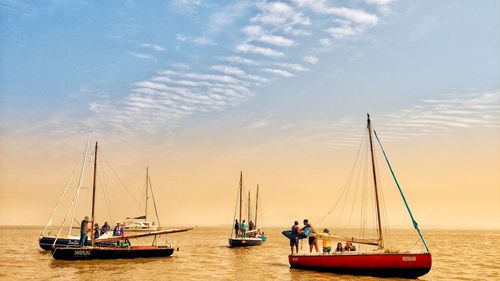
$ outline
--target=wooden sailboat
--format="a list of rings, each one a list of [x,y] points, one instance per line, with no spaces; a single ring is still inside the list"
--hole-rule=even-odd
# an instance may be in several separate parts
[[[135,217],[127,217],[124,223],[124,230],[128,232],[135,231],[143,232],[146,231],[153,231],[160,230],[160,223],[153,192],[151,182],[149,175],[149,169],[150,168],[146,167],[145,196],[145,204],[144,215]],[[157,224],[155,226],[155,221],[148,220],[148,208],[149,192],[151,192],[151,196],[153,200],[153,204],[156,215]]]
[[[235,247],[258,246],[268,238],[259,234],[257,231],[256,222],[255,224],[255,230],[251,230],[246,233],[245,237],[242,236],[241,233],[237,232],[233,224],[231,236],[228,240],[229,244],[229,247]],[[242,171],[240,174],[239,189],[238,187],[239,204],[240,205],[236,207],[239,209],[239,218],[238,222],[241,223],[243,218],[242,216],[243,200],[243,182]],[[248,224],[251,220],[250,209],[250,194],[249,192],[248,203]],[[257,196],[256,211],[255,215],[257,219],[258,203],[258,194]]]
[[[369,114],[367,117],[367,127],[370,145],[371,163],[373,177],[377,219],[377,229],[378,239],[372,239],[341,238],[341,241],[351,241],[357,243],[377,246],[377,250],[366,252],[356,251],[342,252],[330,254],[293,254],[289,255],[289,263],[292,268],[298,268],[339,273],[374,276],[415,278],[424,275],[430,271],[432,263],[432,258],[429,249],[411,212],[397,180],[393,172],[389,162],[376,133],[372,129]],[[425,252],[417,253],[392,251],[388,250],[384,247],[384,241],[381,224],[379,201],[377,182],[377,177],[374,158],[372,132],[374,132],[382,150],[383,154],[412,220],[414,227],[418,233],[425,248]],[[331,239],[338,239],[332,236]]]
[[[183,232],[193,229],[191,228],[186,228],[184,229],[178,229],[166,230],[130,235],[125,235],[117,237],[112,237],[99,239],[95,239],[94,235],[91,235],[91,246],[79,247],[80,248],[70,247],[56,247],[52,248],[52,255],[55,260],[79,260],[102,259],[123,259],[138,258],[161,257],[171,256],[175,250],[171,245],[159,246],[155,245],[149,246],[130,246],[129,239],[138,238],[148,236],[157,236],[163,234]],[[93,190],[92,193],[92,206],[91,229],[90,233],[94,234],[94,225],[93,220],[95,217],[95,202],[96,180],[98,143],[96,142],[95,148],[94,165]],[[110,242],[120,241],[123,240],[128,242],[126,247],[114,246],[101,246],[101,244],[109,245]]]

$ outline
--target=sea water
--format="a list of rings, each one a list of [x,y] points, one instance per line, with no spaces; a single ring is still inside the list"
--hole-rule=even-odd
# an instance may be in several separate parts
[[[161,236],[159,242],[164,244],[167,239],[175,248],[179,248],[172,257],[162,258],[123,260],[61,261],[54,260],[49,252],[41,250],[38,245],[39,227],[0,227],[0,280],[32,279],[37,280],[212,280],[387,280],[374,277],[343,275],[302,270],[289,268],[288,257],[290,251],[289,242],[281,233],[284,228],[269,228],[265,230],[269,240],[261,246],[245,248],[227,248],[227,240],[231,232],[230,227],[200,227],[188,232]],[[418,280],[500,280],[500,230],[426,230],[424,234],[431,250],[433,261],[432,270]],[[390,234],[408,244],[413,244],[414,236],[408,231],[396,230]],[[132,243],[146,245],[152,243],[152,238],[142,238]],[[303,240],[302,252],[309,251],[307,241]]]

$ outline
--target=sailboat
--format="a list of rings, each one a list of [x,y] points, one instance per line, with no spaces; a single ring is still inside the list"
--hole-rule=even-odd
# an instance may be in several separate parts
[[[97,239],[91,234],[91,246],[79,247],[80,248],[70,247],[52,247],[52,257],[57,260],[79,260],[102,259],[123,259],[138,258],[161,257],[171,256],[175,249],[170,245],[160,246],[156,245],[156,237],[159,235],[172,233],[185,232],[193,228],[185,228],[183,229],[177,229],[165,230],[129,235],[124,235],[117,237],[105,237]],[[93,180],[92,201],[92,206],[91,229],[90,233],[94,234],[94,225],[92,221],[95,216],[95,204],[96,182],[98,147],[97,141],[95,147]],[[154,236],[155,239],[152,246],[131,246],[128,240],[147,236]],[[119,246],[109,246],[111,242],[121,241],[126,240],[127,246],[123,247]],[[101,246],[103,244],[108,246]]]
[[[253,224],[255,229],[247,231],[244,238],[241,233],[237,232],[233,224],[231,236],[228,240],[229,244],[229,247],[237,247],[256,246],[260,245],[268,239],[264,234],[260,233],[260,230],[257,225],[258,212],[259,194],[259,189],[257,185],[256,203],[255,218]],[[242,216],[243,204],[243,179],[242,172],[240,172],[240,177],[238,191],[238,196],[239,198],[236,209],[240,211],[239,212],[239,218],[238,223],[241,223],[243,218]],[[247,214],[248,218],[247,225],[251,222],[251,207],[250,191],[248,197],[248,209]],[[237,219],[233,218],[233,222]]]
[[[153,231],[160,230],[160,223],[157,210],[153,191],[152,189],[151,180],[149,176],[149,169],[150,168],[146,167],[145,198],[145,204],[144,215],[135,217],[127,217],[124,223],[124,230],[128,232],[133,231]],[[148,211],[148,206],[149,192],[150,190],[153,201],[153,205],[156,213],[157,225],[155,225],[155,222],[147,219]]]
[[[80,237],[72,235],[72,231],[76,206],[82,185],[86,167],[88,151],[90,144],[91,132],[88,137],[82,164],[78,183],[75,194],[74,194],[71,206],[68,210],[63,222],[62,225],[64,225],[68,219],[72,209],[73,209],[73,219],[69,221],[68,233],[63,235],[61,233],[63,229],[62,226],[56,235],[51,235],[50,232],[46,234],[48,229],[52,224],[53,217],[64,198],[72,181],[76,171],[76,167],[72,174],[65,186],[65,187],[55,207],[52,212],[46,225],[39,237],[39,246],[44,250],[50,250],[54,247],[79,247]],[[91,246],[90,241],[86,241],[86,246]]]
[[[305,269],[359,275],[363,275],[387,277],[393,277],[416,278],[426,274],[430,271],[432,264],[432,258],[427,244],[415,220],[394,173],[376,132],[372,128],[369,114],[367,114],[367,127],[369,138],[371,161],[371,169],[374,186],[377,233],[377,239],[373,239],[332,236],[330,239],[338,241],[349,241],[354,243],[377,246],[374,251],[356,251],[336,252],[332,254],[293,254],[289,255],[289,262],[291,267]],[[382,231],[379,201],[379,192],[377,184],[377,176],[374,157],[373,132],[379,144],[387,164],[412,221],[413,225],[419,236],[426,251],[418,252],[400,252],[397,250],[385,248],[384,239]]]

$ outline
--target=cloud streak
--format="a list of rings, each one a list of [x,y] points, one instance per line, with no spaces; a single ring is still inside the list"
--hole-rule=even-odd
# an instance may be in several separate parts
[[[373,117],[376,130],[380,129],[381,138],[391,141],[398,141],[413,137],[444,134],[449,134],[457,130],[483,129],[500,128],[500,90],[491,92],[486,92],[462,94],[445,94],[441,98],[424,100],[419,104],[409,108],[399,110],[393,113],[379,114]],[[326,148],[348,147],[358,144],[361,138],[363,127],[362,119],[345,117],[322,129],[326,132],[315,134],[315,138]],[[352,136],[356,136],[358,142],[356,143]]]

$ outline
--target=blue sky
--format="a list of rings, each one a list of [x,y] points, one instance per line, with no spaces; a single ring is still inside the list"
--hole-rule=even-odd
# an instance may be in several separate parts
[[[69,126],[63,122],[75,124],[75,132],[96,129],[119,131],[133,124],[136,129],[150,132],[181,123],[200,114],[214,118],[225,118],[219,113],[235,109],[248,115],[244,121],[258,127],[273,122],[293,122],[306,121],[326,123],[367,111],[391,114],[424,104],[427,99],[447,99],[446,95],[480,95],[498,90],[500,71],[500,36],[495,28],[500,22],[498,15],[500,5],[495,1],[444,1],[440,2],[371,0],[363,1],[201,1],[151,1],[146,5],[135,1],[101,3],[82,1],[2,1],[2,59],[1,68],[3,131],[18,130],[16,124],[30,124],[22,130],[51,119],[49,126]],[[498,92],[493,97],[498,105]]]
[[[473,183],[488,178],[484,192],[489,198],[489,211],[499,214],[498,173],[491,172],[498,166],[498,151],[500,119],[500,1],[423,1],[379,0],[334,1],[318,0],[266,1],[213,1],[191,0],[156,1],[0,1],[0,160],[11,165],[0,170],[3,198],[16,198],[17,189],[6,187],[25,179],[18,172],[29,166],[34,176],[32,182],[24,182],[27,189],[37,188],[37,176],[49,175],[33,165],[47,159],[66,167],[72,152],[79,151],[89,131],[119,153],[135,150],[142,152],[121,163],[129,170],[150,161],[162,167],[178,160],[178,169],[211,163],[211,168],[225,163],[228,167],[213,172],[213,187],[223,178],[232,182],[227,173],[237,173],[241,167],[259,169],[258,161],[269,162],[268,171],[281,164],[278,159],[292,153],[298,162],[310,156],[304,151],[313,147],[329,156],[314,163],[321,167],[329,167],[330,161],[344,164],[352,159],[342,153],[356,148],[363,134],[365,114],[370,111],[385,140],[391,142],[407,161],[421,156],[401,148],[411,139],[417,139],[418,152],[427,151],[435,164],[417,168],[436,172],[439,161],[452,162],[451,170],[441,176],[442,186],[455,187],[459,181]],[[466,180],[454,177],[463,168],[460,163],[488,163],[486,171],[474,170]],[[194,183],[176,181],[178,185],[187,187]],[[463,152],[465,157],[458,162],[454,157]]]

